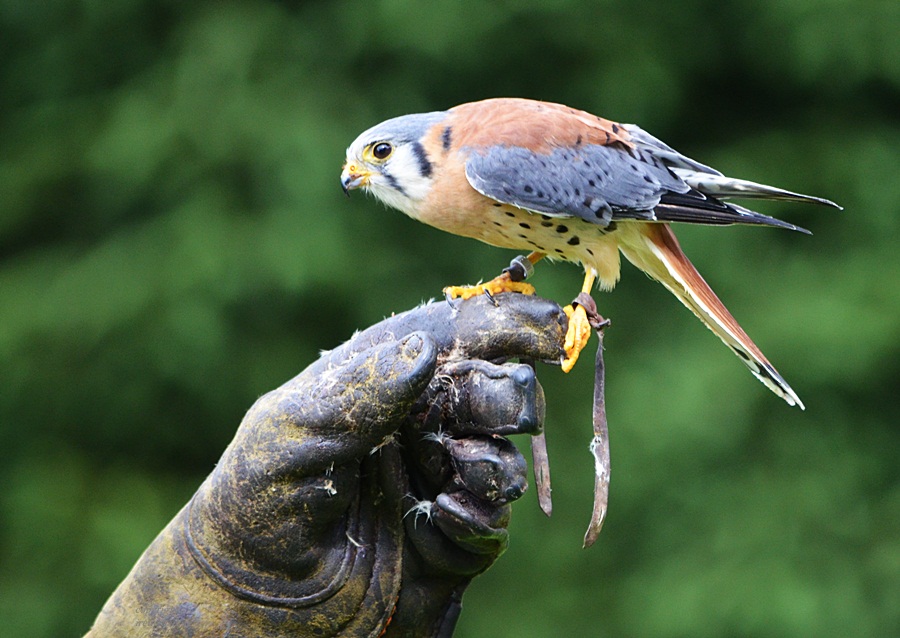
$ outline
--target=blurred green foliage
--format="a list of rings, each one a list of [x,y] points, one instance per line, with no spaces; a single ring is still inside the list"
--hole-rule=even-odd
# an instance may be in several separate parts
[[[0,551],[0,634],[7,636],[78,636],[145,547],[209,472],[251,402],[360,328],[438,294],[442,286],[491,276],[514,254],[429,229],[360,196],[348,202],[337,187],[344,147],[363,129],[390,116],[504,94],[559,101],[646,128],[687,154],[731,174],[837,200],[845,212],[782,203],[759,208],[812,229],[814,237],[766,229],[681,228],[678,235],[696,264],[809,407],[804,413],[777,400],[670,295],[629,267],[615,293],[598,295],[601,312],[614,320],[606,338],[613,473],[609,519],[597,545],[587,552],[579,545],[589,517],[593,467],[588,453],[592,385],[590,357],[569,376],[543,368],[556,511],[549,521],[539,513],[532,492],[515,509],[512,548],[468,593],[459,636],[884,636],[900,634],[900,398],[900,261],[897,256],[900,178],[900,5],[895,0],[475,1],[340,0],[331,2],[76,0],[0,0]],[[571,265],[542,266],[534,279],[540,293],[565,303],[577,291],[581,276]]]

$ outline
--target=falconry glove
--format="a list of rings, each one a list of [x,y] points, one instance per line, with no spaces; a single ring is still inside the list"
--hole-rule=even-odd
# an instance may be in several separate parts
[[[530,365],[507,362],[515,357],[560,362],[567,319],[557,304],[530,296],[503,293],[496,304],[484,296],[461,304],[431,303],[380,322],[319,359],[298,376],[256,401],[210,477],[148,548],[105,605],[88,636],[227,636],[450,636],[459,613],[461,597],[471,578],[487,569],[507,547],[510,504],[525,491],[525,460],[504,435],[541,432],[544,411],[543,394]]]

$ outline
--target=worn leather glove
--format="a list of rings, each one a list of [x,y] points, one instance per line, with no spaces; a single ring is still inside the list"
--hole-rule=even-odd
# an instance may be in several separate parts
[[[543,421],[543,394],[530,366],[505,361],[518,356],[559,363],[567,318],[555,303],[521,294],[504,294],[493,301],[482,296],[458,304],[432,303],[382,321],[321,358],[293,380],[260,398],[250,410],[216,468],[185,507],[156,538],[105,605],[88,636],[242,636],[450,636],[455,625],[463,591],[471,578],[489,567],[508,545],[509,504],[525,491],[525,460],[504,434],[540,432]]]

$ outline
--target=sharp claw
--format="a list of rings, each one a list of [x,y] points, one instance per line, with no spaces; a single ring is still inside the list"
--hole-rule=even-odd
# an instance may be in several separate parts
[[[573,368],[578,359],[580,353],[575,353],[562,361],[561,368],[564,373],[569,373]]]
[[[446,300],[449,306],[454,310],[458,310],[459,301],[451,293],[449,288],[445,288],[443,292]]]

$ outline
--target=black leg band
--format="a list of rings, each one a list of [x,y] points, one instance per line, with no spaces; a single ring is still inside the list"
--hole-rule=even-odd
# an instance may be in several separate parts
[[[534,265],[523,255],[519,255],[512,260],[510,264],[503,272],[508,274],[512,282],[519,282],[523,281],[533,273],[534,269]]]

